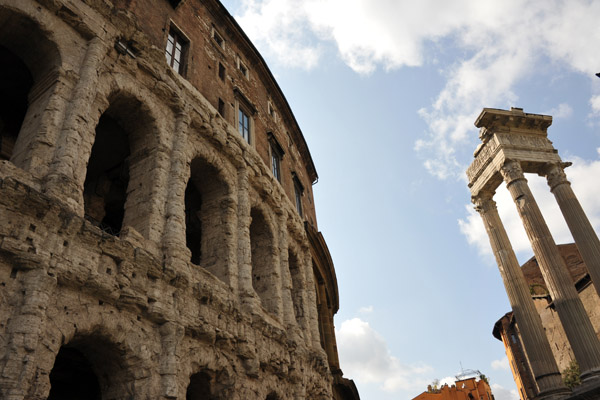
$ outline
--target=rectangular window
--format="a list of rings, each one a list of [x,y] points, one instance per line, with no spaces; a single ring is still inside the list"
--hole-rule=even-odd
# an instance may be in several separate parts
[[[212,36],[214,41],[222,48],[224,47],[224,40],[222,36],[213,28],[213,34]]]
[[[272,172],[276,179],[281,183],[281,160],[283,159],[284,153],[282,148],[272,132],[268,132],[268,139],[270,143],[271,156]]]
[[[247,142],[250,143],[250,118],[248,114],[241,108],[239,108],[238,111],[238,131]]]
[[[165,54],[167,62],[175,71],[181,75],[183,75],[184,65],[184,59],[187,48],[187,42],[182,35],[177,32],[173,29],[170,29],[167,42]]]
[[[239,59],[238,60],[238,68],[243,75],[248,79],[249,78],[249,74],[248,69],[244,63]]]
[[[302,218],[303,214],[302,201],[302,197],[304,190],[304,188],[301,183],[299,179],[295,173],[293,173],[295,201],[296,207],[298,213]]]
[[[225,80],[225,68],[222,63],[219,62],[218,69],[218,74],[219,78],[223,81]]]
[[[224,101],[220,98],[218,100],[218,113],[223,117],[225,117],[225,105]]]

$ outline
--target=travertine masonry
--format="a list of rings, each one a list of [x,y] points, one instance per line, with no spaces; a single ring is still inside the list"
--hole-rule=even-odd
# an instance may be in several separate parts
[[[263,59],[219,1],[115,0],[0,0],[0,96],[7,113],[0,113],[0,397],[8,400],[75,398],[122,399],[359,399],[354,383],[342,377],[336,350],[333,315],[339,307],[334,266],[322,235],[318,232],[311,188],[318,176],[301,132],[286,101]],[[166,35],[176,35],[184,43],[184,69],[177,71],[165,62]],[[250,120],[248,141],[238,131],[242,110]],[[273,156],[280,156],[280,176],[274,175]]]

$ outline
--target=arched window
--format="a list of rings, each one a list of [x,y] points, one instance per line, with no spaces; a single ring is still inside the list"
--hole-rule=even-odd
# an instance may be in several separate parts
[[[62,346],[56,358],[54,366],[50,374],[50,380],[51,388],[48,400],[77,400],[82,399],[97,400],[101,400],[101,392],[97,377],[92,368],[90,363],[83,353],[74,348]]]
[[[22,60],[9,50],[0,45],[0,160],[10,160],[14,149],[15,144],[28,108],[28,96],[33,84],[33,78],[29,70]]]
[[[203,372],[199,372],[191,375],[189,384],[186,393],[186,400],[211,400],[211,379],[209,375]]]
[[[228,194],[227,186],[221,177],[217,169],[201,158],[197,158],[192,161],[190,168],[190,176],[185,193],[185,200],[186,244],[191,253],[191,262],[207,269],[225,282],[226,268],[225,263],[227,250],[224,244],[226,239],[224,222],[226,218],[227,208],[223,206]]]
[[[155,123],[149,112],[139,100],[126,94],[118,94],[111,97],[111,104],[101,116],[95,130],[95,137],[87,167],[84,189],[84,202],[86,218],[109,233],[117,235],[125,225],[131,226],[147,238],[149,227],[149,216],[152,203],[149,199],[151,188],[154,158],[151,157],[156,135]]]
[[[274,236],[263,214],[260,210],[253,208],[251,212],[250,237],[251,247],[252,279],[253,288],[260,298],[263,306],[269,311],[276,314],[278,309],[277,282],[277,277],[275,268],[274,251]]]

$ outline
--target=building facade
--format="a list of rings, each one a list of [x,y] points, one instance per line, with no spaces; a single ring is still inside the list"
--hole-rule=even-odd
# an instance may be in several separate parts
[[[556,312],[556,308],[550,296],[542,275],[536,257],[532,258],[521,266],[523,274],[530,289],[532,299],[536,310],[539,315],[548,341],[558,368],[564,378],[566,372],[575,358],[564,329]],[[521,400],[534,399],[537,394],[531,366],[524,348],[518,325],[513,313],[509,312],[497,321],[493,330],[493,335],[504,344],[509,363]],[[558,246],[561,255],[568,269],[574,285],[596,332],[600,337],[600,299],[593,286],[587,269],[580,255],[576,245],[572,243]]]
[[[447,384],[443,385],[439,389],[435,389],[429,386],[427,391],[422,393],[412,400],[495,400],[489,385],[486,380],[475,377],[469,378],[458,380],[451,386]]]
[[[312,191],[318,175],[302,133],[285,98],[260,54],[219,0],[0,0],[0,398],[13,400],[75,398],[110,399],[359,399],[353,382],[343,378],[337,354],[333,317],[339,306],[335,270],[325,241],[318,229]]]

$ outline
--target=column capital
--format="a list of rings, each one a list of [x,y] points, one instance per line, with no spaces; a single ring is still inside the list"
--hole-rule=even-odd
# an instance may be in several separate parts
[[[524,176],[523,170],[519,161],[513,160],[508,159],[500,169],[500,172],[507,186],[515,181],[520,180],[526,180]]]
[[[544,169],[543,173],[546,177],[548,185],[552,192],[557,185],[565,184],[570,184],[563,169],[571,165],[570,161],[567,163],[555,163],[547,164]]]
[[[477,212],[481,214],[485,214],[490,211],[497,210],[496,203],[493,199],[495,192],[490,191],[490,192],[482,192],[475,196],[472,196],[471,200],[475,207],[474,207]]]

